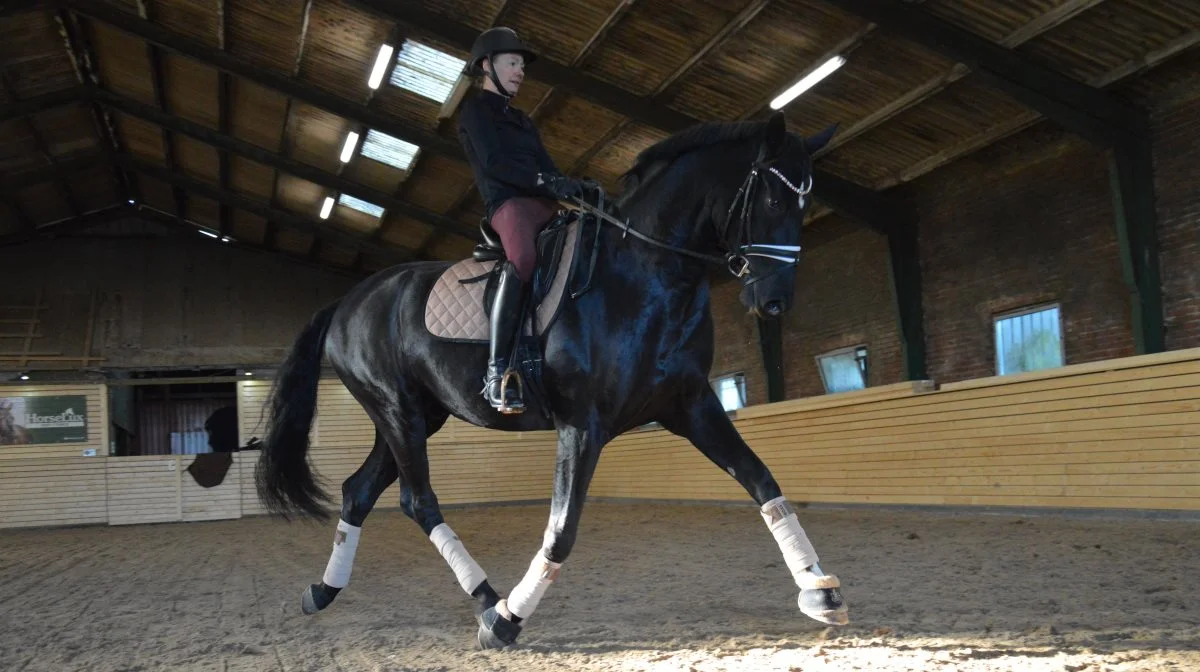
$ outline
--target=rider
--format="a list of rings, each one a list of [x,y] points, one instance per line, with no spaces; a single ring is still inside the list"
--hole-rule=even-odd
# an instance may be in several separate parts
[[[523,81],[525,67],[537,58],[511,28],[497,27],[481,33],[475,41],[465,75],[482,78],[481,91],[462,103],[458,136],[471,166],[491,224],[501,240],[505,255],[490,317],[490,351],[483,395],[492,406],[505,413],[520,413],[525,409],[517,386],[507,386],[501,399],[501,382],[509,367],[526,285],[533,273],[536,257],[535,238],[558,211],[557,200],[582,194],[582,181],[565,176],[552,161],[528,115],[509,105]]]

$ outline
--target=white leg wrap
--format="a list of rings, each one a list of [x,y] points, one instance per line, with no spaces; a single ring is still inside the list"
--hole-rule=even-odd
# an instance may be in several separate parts
[[[761,508],[761,515],[771,531],[784,556],[785,562],[798,586],[802,588],[810,587],[812,581],[805,569],[817,563],[819,557],[801,526],[795,512],[782,496],[765,503]]]
[[[557,577],[561,567],[561,563],[552,563],[539,551],[532,562],[524,577],[512,591],[507,600],[507,607],[511,613],[523,619],[530,618],[549,586]]]
[[[447,524],[443,523],[432,529],[429,538],[443,558],[450,566],[463,590],[470,594],[487,578],[486,573],[470,555],[463,544]]]
[[[362,528],[351,525],[340,519],[334,536],[333,549],[322,580],[327,586],[341,588],[347,587],[351,574],[354,560]]]

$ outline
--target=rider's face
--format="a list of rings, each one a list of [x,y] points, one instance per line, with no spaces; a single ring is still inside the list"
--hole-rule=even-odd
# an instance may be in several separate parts
[[[484,68],[489,71],[494,68],[498,79],[510,95],[516,96],[524,77],[524,58],[521,54],[513,53],[504,53],[496,56],[493,62],[484,61]],[[490,78],[485,79],[486,84],[491,84]]]

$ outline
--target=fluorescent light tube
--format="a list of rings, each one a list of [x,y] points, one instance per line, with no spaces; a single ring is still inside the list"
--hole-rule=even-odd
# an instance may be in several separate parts
[[[831,58],[789,88],[773,100],[770,104],[771,109],[778,110],[782,108],[806,91],[831,74],[846,63],[846,59],[839,55]]]
[[[333,197],[327,196],[324,201],[320,213],[320,219],[327,219],[331,213],[334,203]]]
[[[352,157],[359,139],[359,133],[351,131],[347,136],[340,155],[340,161],[343,163],[348,163]]]
[[[371,89],[377,89],[382,82],[385,73],[391,61],[395,49],[390,45],[384,43],[381,47],[369,78],[368,85]]]
[[[214,239],[218,239],[219,237],[218,235],[211,232],[203,229],[199,229],[199,232],[204,235]]]

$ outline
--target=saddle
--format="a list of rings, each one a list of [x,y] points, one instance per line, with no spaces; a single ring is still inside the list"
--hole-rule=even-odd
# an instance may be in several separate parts
[[[430,334],[439,339],[456,342],[486,344],[489,339],[489,319],[498,277],[498,264],[506,258],[499,237],[485,218],[479,226],[484,241],[475,247],[471,258],[457,262],[445,271],[435,283],[426,301],[425,324]],[[569,278],[573,274],[580,239],[579,230],[580,223],[573,212],[560,211],[536,239],[537,259],[529,293],[528,318],[522,326],[522,335],[542,335],[553,325],[563,303]]]

